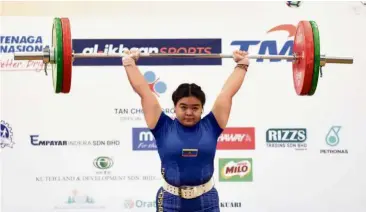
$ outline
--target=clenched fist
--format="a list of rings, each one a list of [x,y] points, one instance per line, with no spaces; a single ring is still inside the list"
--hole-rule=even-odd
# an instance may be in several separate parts
[[[249,66],[250,61],[249,63],[248,53],[244,51],[237,50],[233,51],[233,58],[234,60],[237,64]]]
[[[125,50],[124,52],[125,56],[122,59],[123,66],[126,66],[135,65],[137,60],[138,60],[140,56],[140,52],[137,50]]]

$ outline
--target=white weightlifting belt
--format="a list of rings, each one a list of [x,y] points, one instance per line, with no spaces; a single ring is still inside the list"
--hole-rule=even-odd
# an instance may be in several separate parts
[[[163,179],[163,187],[165,191],[174,195],[179,196],[185,199],[192,199],[198,197],[207,192],[211,190],[214,186],[214,181],[212,177],[207,183],[201,185],[195,186],[185,186],[177,187],[173,186],[166,182],[164,178]]]

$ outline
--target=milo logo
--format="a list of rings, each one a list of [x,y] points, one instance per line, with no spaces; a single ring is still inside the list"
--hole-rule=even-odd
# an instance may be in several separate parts
[[[253,167],[252,158],[220,158],[219,161],[219,181],[222,182],[249,182],[253,181]]]

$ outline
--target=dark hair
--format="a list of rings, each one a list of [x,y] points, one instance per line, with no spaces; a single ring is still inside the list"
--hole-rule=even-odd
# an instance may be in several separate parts
[[[178,86],[178,88],[173,92],[172,97],[172,99],[175,107],[177,103],[181,98],[193,96],[200,100],[203,108],[206,100],[205,95],[205,93],[200,89],[202,88],[194,83],[188,84],[190,83],[183,83]]]

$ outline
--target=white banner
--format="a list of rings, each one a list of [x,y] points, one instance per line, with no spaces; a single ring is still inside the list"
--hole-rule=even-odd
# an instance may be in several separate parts
[[[366,137],[364,133],[366,124],[365,48],[366,44],[365,7],[359,2],[336,3],[302,2],[299,7],[288,7],[285,2],[215,2],[174,4],[148,3],[155,7],[143,8],[145,4],[129,2],[127,7],[121,6],[115,16],[80,16],[76,13],[70,16],[74,51],[78,53],[99,52],[121,52],[125,48],[137,47],[144,51],[157,52],[231,53],[235,48],[247,50],[252,54],[276,54],[291,55],[295,29],[299,20],[315,20],[319,26],[321,53],[331,56],[353,56],[353,65],[328,64],[323,68],[315,96],[297,96],[293,86],[292,63],[288,61],[252,60],[245,82],[234,99],[228,126],[218,140],[214,177],[223,212],[280,212],[284,211],[311,212],[362,212],[366,210],[363,192],[366,188],[364,165],[366,158]],[[15,61],[12,55],[14,51],[38,52],[52,43],[51,33],[53,17],[41,15],[37,17],[1,16],[1,52],[0,63],[1,73],[1,212],[14,212],[155,211],[156,192],[161,185],[160,164],[154,138],[146,127],[138,95],[134,93],[119,59],[76,59],[73,66],[71,94],[54,94],[51,69],[48,65],[46,76],[42,61]],[[232,59],[214,60],[141,60],[140,69],[168,115],[174,118],[174,107],[170,96],[180,83],[186,82],[199,84],[206,94],[205,115],[209,112],[216,97],[235,65]],[[109,9],[107,4],[99,10]]]

